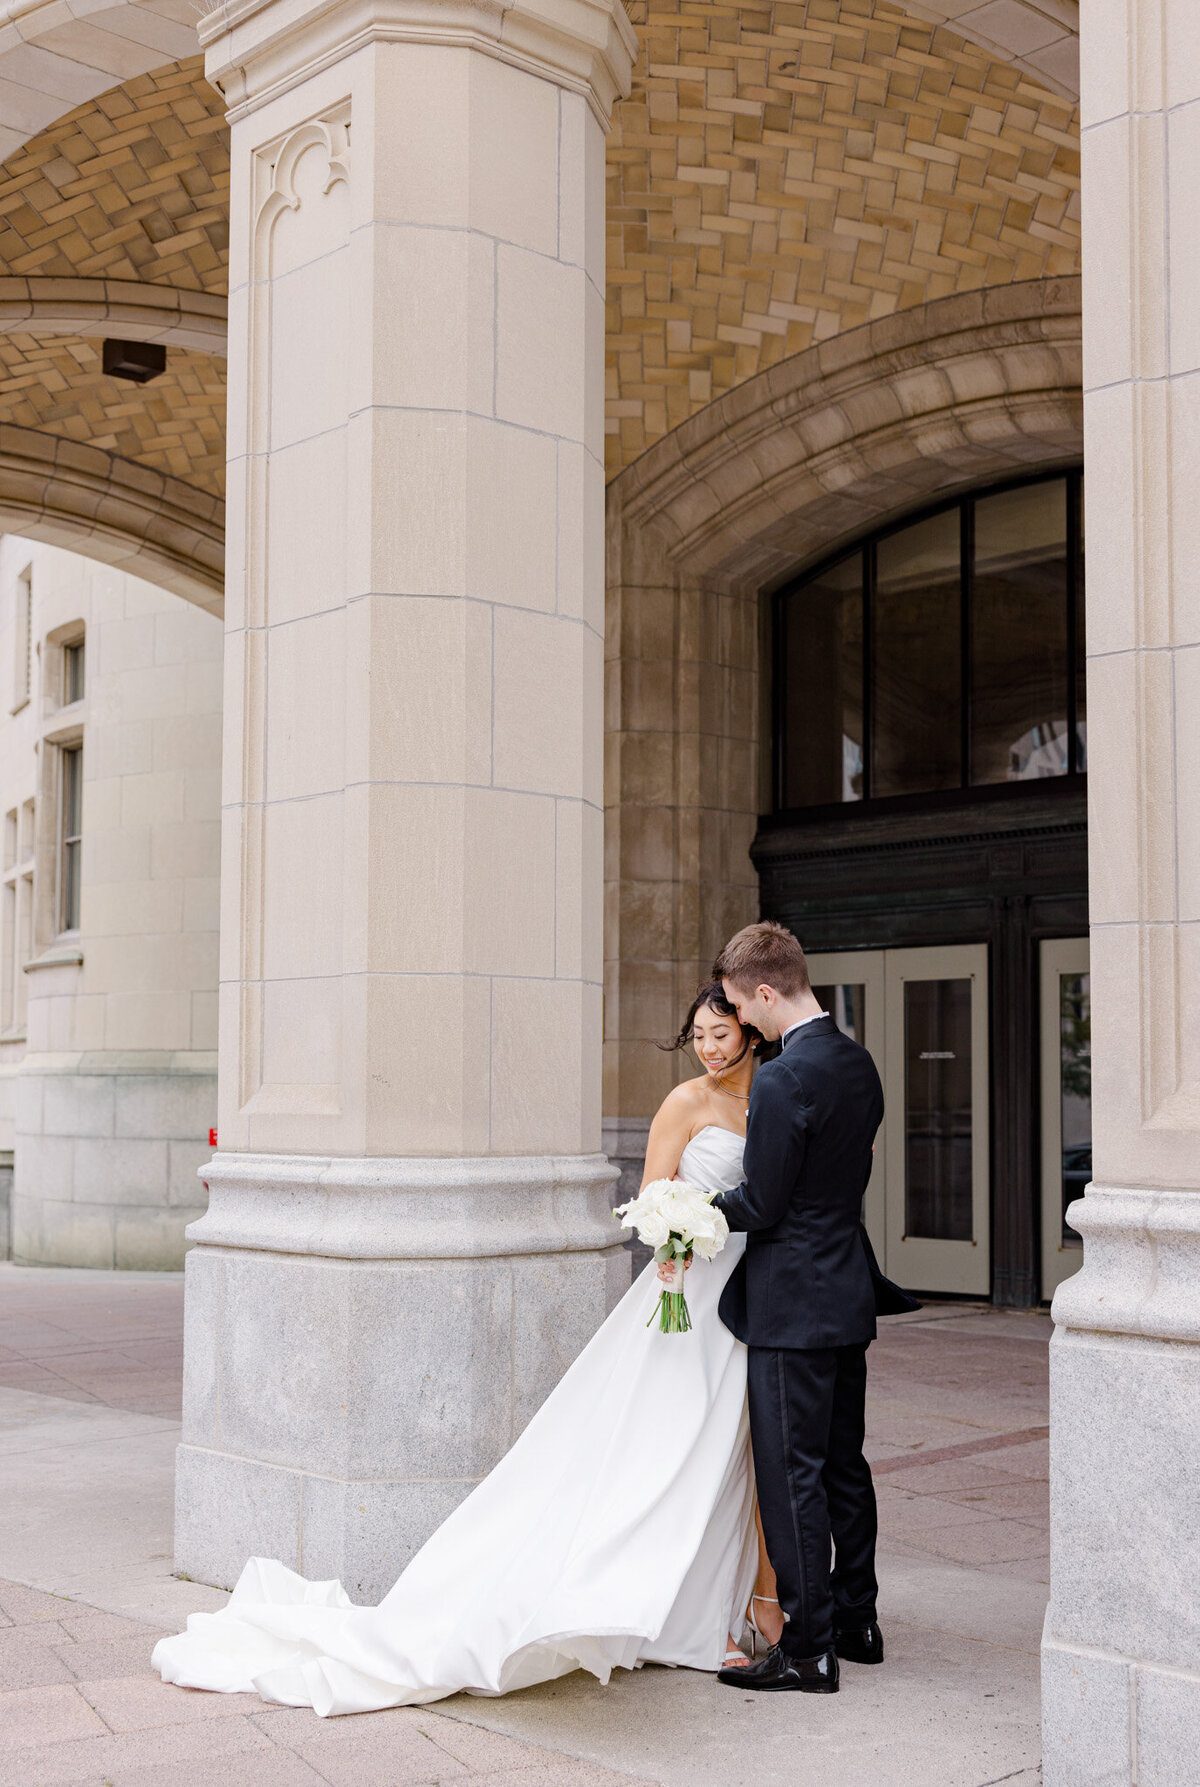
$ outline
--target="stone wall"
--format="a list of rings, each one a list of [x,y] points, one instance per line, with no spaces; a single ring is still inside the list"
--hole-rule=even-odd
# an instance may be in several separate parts
[[[219,621],[178,597],[69,553],[8,536],[0,544],[0,677],[16,672],[23,576],[28,570],[32,595],[29,700],[0,722],[0,815],[17,814],[17,878],[31,874],[32,904],[24,941],[4,928],[6,1021],[0,1059],[12,1097],[12,1115],[0,1139],[15,1149],[11,1247],[15,1259],[38,1263],[169,1268],[182,1263],[184,1226],[205,1207],[196,1168],[211,1154],[207,1132],[215,1120],[217,899],[222,642]],[[62,930],[61,750],[79,742],[84,750],[80,925]],[[62,638],[85,642],[85,689],[81,701],[64,702]],[[6,848],[5,884],[14,881]]]

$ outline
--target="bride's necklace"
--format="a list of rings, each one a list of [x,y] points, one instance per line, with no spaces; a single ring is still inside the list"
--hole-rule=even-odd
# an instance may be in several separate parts
[[[731,1090],[723,1085],[718,1078],[713,1078],[712,1083],[717,1090],[730,1097],[740,1099],[747,1102],[750,1095],[749,1092],[745,1094]]]

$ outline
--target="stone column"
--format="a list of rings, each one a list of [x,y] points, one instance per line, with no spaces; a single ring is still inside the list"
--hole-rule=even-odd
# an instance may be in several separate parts
[[[257,1551],[376,1599],[419,1543],[506,1449],[629,1280],[610,1211],[614,1175],[600,1151],[603,222],[604,126],[636,45],[618,0],[551,0],[507,6],[464,0],[230,0],[201,21],[208,71],[230,103],[234,180],[230,319],[229,496],[219,1133],[208,1215],[190,1230],[184,1442],[178,1458],[177,1565],[197,1579],[227,1584]]]
[[[1084,332],[1095,1181],[1070,1218],[1085,1238],[1084,1269],[1057,1292],[1052,1360],[1052,1598],[1043,1639],[1046,1787],[1157,1787],[1196,1779],[1200,1738],[1200,1105],[1200,504],[1196,503],[1200,444],[1200,216],[1194,196],[1200,168],[1200,12],[1192,0],[1092,0],[1080,9],[1083,54]]]

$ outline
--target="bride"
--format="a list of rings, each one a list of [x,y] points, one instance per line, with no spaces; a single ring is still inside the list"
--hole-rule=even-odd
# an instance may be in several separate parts
[[[745,1660],[735,1641],[750,1611],[752,1628],[774,1643],[783,1627],[755,1508],[746,1401],[746,1352],[718,1319],[718,1298],[746,1242],[736,1233],[713,1262],[695,1261],[687,1277],[692,1332],[663,1335],[647,1323],[657,1296],[656,1267],[647,1266],[506,1455],[422,1547],[377,1608],[353,1607],[339,1582],[311,1583],[273,1560],[250,1559],[223,1611],[190,1616],[186,1633],[159,1641],[152,1659],[166,1681],[217,1692],[256,1691],[266,1700],[333,1716],[432,1701],[460,1691],[500,1695],[584,1668],[605,1683],[614,1667],[632,1668],[648,1661],[708,1671]],[[704,1071],[668,1094],[650,1128],[643,1181],[675,1176],[709,1192],[739,1183],[756,1031],[741,1028],[718,983],[701,990],[673,1047],[693,1044]]]

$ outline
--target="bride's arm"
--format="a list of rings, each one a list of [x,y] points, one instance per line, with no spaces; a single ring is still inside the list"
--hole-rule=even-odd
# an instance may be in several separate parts
[[[674,1088],[664,1101],[652,1122],[648,1136],[642,1187],[656,1179],[673,1178],[677,1174],[683,1152],[690,1138],[693,1118],[691,1089],[685,1084]]]

